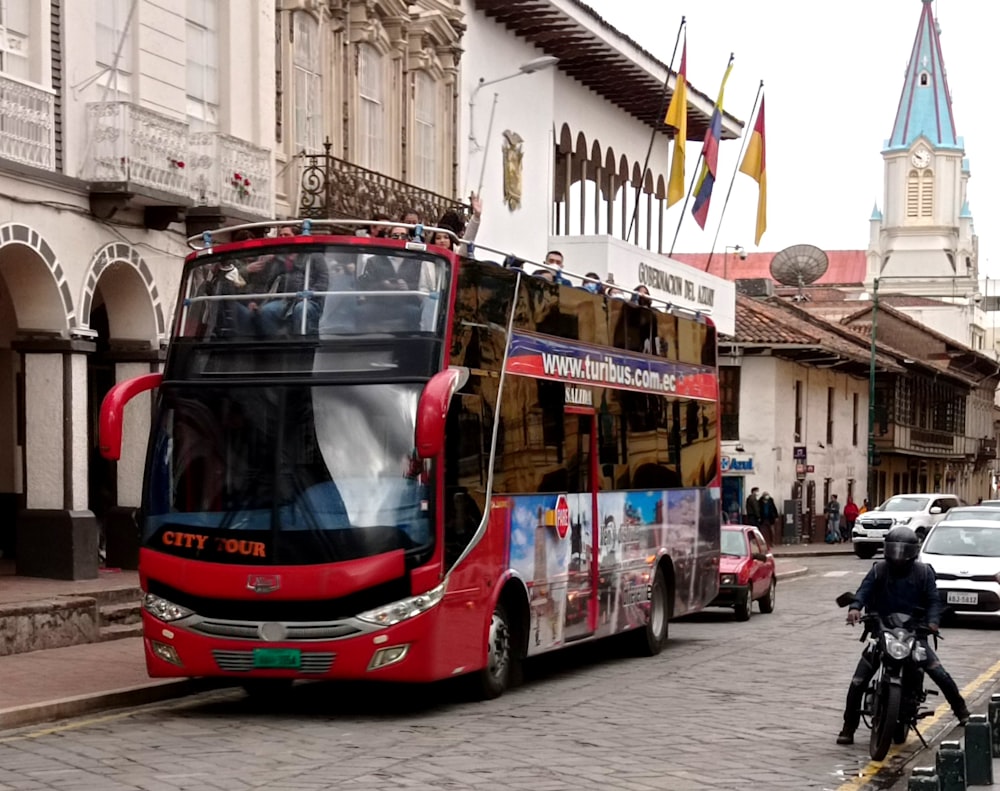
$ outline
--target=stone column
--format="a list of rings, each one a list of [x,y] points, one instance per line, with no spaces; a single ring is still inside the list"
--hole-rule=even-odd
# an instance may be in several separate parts
[[[93,352],[94,344],[88,341],[54,339],[15,341],[14,348],[21,353],[21,369],[24,374],[25,445],[24,450],[24,509],[18,513],[16,529],[16,568],[19,575],[66,579],[92,579],[98,576],[98,528],[93,514],[87,510],[89,451],[87,396],[87,354]]]
[[[129,569],[138,569],[140,534],[138,522],[147,447],[153,415],[152,407],[154,394],[147,392],[137,396],[126,405],[123,421],[123,437],[121,457],[117,465],[117,504],[106,513],[105,526],[106,562],[108,566]],[[115,377],[117,383],[160,370],[160,351],[116,352]]]

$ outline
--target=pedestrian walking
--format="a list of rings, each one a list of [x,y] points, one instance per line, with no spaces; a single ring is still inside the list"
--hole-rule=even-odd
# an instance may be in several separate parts
[[[760,497],[758,502],[759,512],[759,529],[766,541],[769,548],[773,546],[775,533],[775,526],[779,518],[779,515],[775,504],[771,496],[768,492],[764,492]]]
[[[826,543],[839,543],[843,541],[839,527],[841,512],[837,494],[833,494],[825,509],[827,521]]]
[[[758,498],[758,487],[753,487],[750,493],[746,499],[745,508],[745,523],[756,526],[760,526],[761,522],[761,513]]]

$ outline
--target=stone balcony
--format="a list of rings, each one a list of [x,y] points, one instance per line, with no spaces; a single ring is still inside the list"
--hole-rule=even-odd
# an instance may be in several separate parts
[[[188,212],[188,231],[193,233],[231,221],[252,221],[268,219],[273,216],[273,181],[271,152],[233,136],[214,132],[196,132],[189,135],[189,193],[194,205]]]
[[[4,76],[0,76],[0,158],[10,161],[51,171],[55,169],[55,93]]]
[[[160,229],[186,218],[190,234],[230,222],[262,220],[273,216],[272,152],[235,137],[217,132],[192,132],[187,123],[129,102],[118,101],[88,104],[84,178],[90,182],[91,213],[106,220],[125,207],[143,208],[146,226]]]
[[[191,204],[187,165],[189,133],[186,123],[129,102],[117,101],[87,104],[87,129],[84,177],[90,182],[91,212],[102,219],[110,218],[120,209],[130,205],[143,207],[148,228],[164,228],[170,222],[177,221],[185,208]]]
[[[465,217],[469,215],[469,207],[455,200],[415,186],[335,157],[330,153],[331,145],[328,140],[324,146],[324,153],[308,154],[304,157],[300,178],[299,214],[303,217],[318,219],[357,218],[367,219],[383,213],[397,219],[406,211],[416,211],[428,225],[436,222],[447,210],[454,210]]]

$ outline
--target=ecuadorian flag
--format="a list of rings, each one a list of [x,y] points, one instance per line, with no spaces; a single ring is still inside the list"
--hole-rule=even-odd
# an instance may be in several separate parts
[[[699,226],[704,230],[707,219],[712,192],[716,178],[718,159],[718,148],[721,137],[721,118],[725,86],[733,67],[733,57],[731,56],[721,84],[716,104],[712,114],[710,124],[703,143],[702,152],[702,168],[695,191],[695,199],[692,208],[692,213]]]

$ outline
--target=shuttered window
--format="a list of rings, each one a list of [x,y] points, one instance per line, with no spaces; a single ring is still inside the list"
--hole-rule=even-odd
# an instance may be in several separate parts
[[[434,191],[439,191],[438,176],[438,141],[436,121],[437,117],[437,101],[438,85],[430,75],[419,70],[415,75],[414,98],[414,182],[417,186]]]
[[[921,174],[920,185],[920,217],[929,219],[933,217],[934,201],[934,181],[933,172],[926,170]]]
[[[322,144],[322,117],[323,97],[321,73],[321,54],[319,26],[315,19],[308,14],[300,12],[294,16],[294,42],[295,144],[296,152],[318,153]]]
[[[358,80],[360,104],[359,123],[359,135],[357,157],[361,166],[377,172],[383,170],[385,138],[384,59],[373,46],[361,43],[358,47]]]
[[[907,184],[906,203],[906,216],[909,218],[916,218],[919,216],[920,200],[920,180],[918,172],[914,170],[909,173]]]

